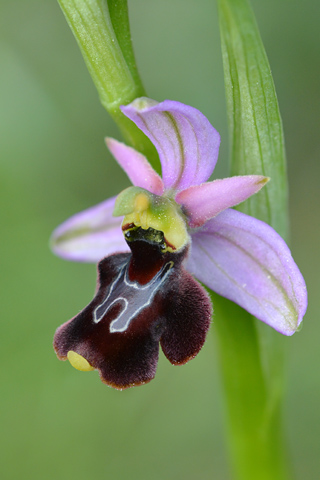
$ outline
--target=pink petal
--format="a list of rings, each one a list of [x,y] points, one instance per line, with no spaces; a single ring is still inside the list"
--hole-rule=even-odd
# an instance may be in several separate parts
[[[220,136],[203,114],[194,108],[175,101],[166,100],[160,103],[147,98],[139,98],[130,104],[121,108],[124,114],[129,118],[148,136],[155,146],[159,154],[162,167],[162,176],[165,189],[174,189],[179,191],[207,181],[214,169],[218,156],[220,141]]]
[[[243,307],[250,313],[280,332],[286,335],[291,335],[295,332],[305,313],[307,306],[307,293],[304,280],[292,257],[289,249],[285,242],[270,226],[259,220],[234,210],[230,209],[223,212],[203,226],[201,230],[192,236],[192,249],[187,266],[188,270],[211,289]]]
[[[53,233],[51,239],[51,248],[55,254],[68,260],[84,262],[97,262],[108,255],[116,253],[130,251],[124,239],[121,227],[122,218],[112,216],[115,200],[115,196],[99,204],[73,216],[58,227]]]
[[[258,192],[269,180],[267,177],[255,175],[249,175],[247,176],[237,176],[214,181],[191,187],[178,193],[175,200],[184,207],[189,219],[189,224],[191,228],[202,226],[208,220],[214,217],[227,208],[234,206],[242,202],[252,195]]]
[[[106,138],[105,140],[107,146],[114,157],[126,173],[133,185],[143,188],[156,195],[162,195],[164,188],[161,177],[155,172],[144,155],[143,155],[132,148],[112,138]]]

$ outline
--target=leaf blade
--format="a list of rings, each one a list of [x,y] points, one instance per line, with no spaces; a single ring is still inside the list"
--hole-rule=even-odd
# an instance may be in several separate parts
[[[250,199],[240,207],[241,211],[267,222],[273,226],[283,237],[287,237],[288,222],[286,162],[283,131],[277,98],[269,64],[252,10],[246,0],[219,0],[219,13],[227,106],[231,148],[231,175],[259,174],[269,176],[272,180],[257,196]]]

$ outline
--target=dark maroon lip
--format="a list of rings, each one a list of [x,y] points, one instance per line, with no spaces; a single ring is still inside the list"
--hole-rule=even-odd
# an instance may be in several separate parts
[[[188,246],[177,252],[162,252],[159,245],[140,239],[128,243],[132,253],[117,254],[111,255],[100,262],[98,268],[98,289],[94,298],[85,309],[57,330],[54,340],[54,347],[59,359],[63,360],[67,359],[68,352],[72,351],[83,357],[93,368],[98,370],[103,382],[117,389],[123,389],[149,382],[155,375],[157,366],[160,344],[165,355],[172,364],[181,365],[195,357],[202,347],[211,322],[211,303],[206,292],[185,269],[183,265],[188,253]]]

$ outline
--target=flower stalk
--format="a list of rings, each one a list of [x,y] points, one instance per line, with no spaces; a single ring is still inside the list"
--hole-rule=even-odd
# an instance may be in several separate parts
[[[145,95],[145,91],[137,69],[131,41],[127,4],[127,0],[58,0],[61,8],[78,44],[86,65],[98,92],[101,103],[117,124],[124,138],[137,149],[157,163],[157,154],[152,144],[138,128],[120,112],[120,105],[125,105],[131,102],[136,98]]]

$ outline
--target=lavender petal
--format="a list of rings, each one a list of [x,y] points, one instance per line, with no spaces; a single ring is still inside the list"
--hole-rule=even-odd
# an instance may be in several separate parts
[[[258,192],[269,180],[267,177],[256,175],[248,175],[246,176],[236,176],[214,181],[191,187],[181,192],[176,196],[175,200],[185,208],[189,219],[189,224],[191,228],[202,226],[205,222],[214,217],[224,210],[242,202],[252,195]]]
[[[174,189],[178,191],[207,181],[214,169],[218,156],[220,141],[220,136],[203,114],[194,108],[175,101],[166,100],[160,103],[144,97],[138,99],[126,106],[121,107],[122,112],[129,118],[148,136],[155,146],[159,154],[162,167],[162,176],[165,189]]]
[[[187,266],[188,270],[215,292],[233,301],[243,307],[250,313],[285,335],[292,335],[297,329],[305,313],[307,306],[307,294],[305,282],[291,255],[289,248],[284,241],[270,226],[259,220],[234,210],[230,209],[223,212],[203,226],[202,229],[192,235],[192,249]]]
[[[145,189],[156,195],[162,195],[164,188],[161,177],[155,172],[147,160],[143,155],[132,148],[112,138],[106,138],[106,145],[114,157],[126,173],[134,186],[137,186]]]
[[[115,200],[115,196],[99,204],[73,216],[60,225],[53,233],[51,239],[51,247],[54,253],[63,258],[74,261],[85,262],[92,262],[96,263],[106,256],[118,252],[127,252],[129,249],[124,239],[121,227],[122,218],[112,216]]]

